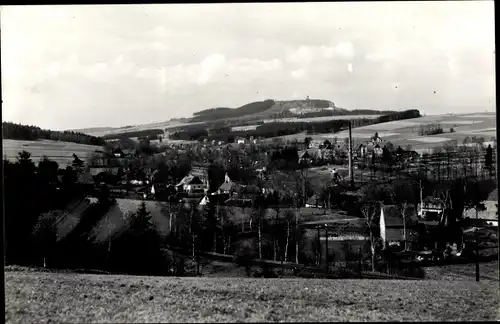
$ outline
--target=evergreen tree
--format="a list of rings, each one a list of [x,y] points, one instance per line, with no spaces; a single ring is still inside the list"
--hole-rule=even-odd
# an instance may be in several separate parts
[[[55,214],[51,212],[41,214],[34,228],[33,233],[34,238],[38,248],[40,249],[43,257],[43,266],[47,268],[47,259],[53,250],[57,240],[57,230],[56,223],[57,219]]]

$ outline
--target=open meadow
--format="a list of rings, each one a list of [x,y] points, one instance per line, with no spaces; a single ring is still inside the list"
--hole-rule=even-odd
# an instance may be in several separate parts
[[[80,159],[84,160],[93,152],[97,150],[101,150],[100,146],[89,145],[66,142],[47,140],[41,140],[31,141],[19,140],[3,139],[2,156],[7,158],[8,160],[15,161],[19,152],[24,150],[30,153],[33,161],[36,165],[44,155],[50,159],[57,162],[62,167],[64,167],[73,161],[73,154],[76,154]]]
[[[478,283],[471,281],[403,280],[347,280],[285,279],[148,277],[107,275],[6,271],[5,276],[5,297],[6,323],[46,322],[207,322],[322,321],[451,321],[500,320],[498,308],[498,282],[485,280]]]

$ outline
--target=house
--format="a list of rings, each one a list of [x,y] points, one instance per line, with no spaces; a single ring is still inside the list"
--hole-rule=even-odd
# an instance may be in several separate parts
[[[382,156],[383,152],[383,150],[380,146],[379,144],[375,144],[373,148],[373,152],[375,155],[376,156]]]
[[[399,249],[404,248],[405,236],[408,243],[408,248],[410,249],[418,244],[418,218],[415,209],[411,206],[407,211],[408,215],[406,221],[403,220],[402,214],[398,207],[394,205],[386,205],[381,208],[380,221],[380,234],[384,247],[399,247]],[[404,230],[406,227],[406,234]]]
[[[328,250],[328,259],[330,263],[336,267],[345,267],[347,261],[359,260],[359,252],[366,256],[370,254],[370,243],[365,223],[363,219],[341,215],[332,215],[332,219],[305,222],[300,225],[303,228],[304,234],[303,244],[301,244],[301,249],[303,253],[313,260],[316,259],[317,264],[326,265],[326,253]]]
[[[176,186],[178,191],[180,192],[191,193],[197,193],[204,192],[206,188],[205,184],[204,183],[198,176],[188,175],[182,179]]]
[[[224,182],[223,183],[219,188],[218,192],[219,194],[223,194],[234,195],[232,194],[239,190],[239,185],[238,185],[230,179],[227,173],[226,173]]]
[[[476,220],[476,211],[473,209],[469,209],[464,211],[464,217],[469,218],[472,224],[480,223],[476,225],[481,225],[498,226],[498,189],[493,190],[487,198],[483,203],[487,210],[482,211],[478,211]]]
[[[298,153],[299,161],[297,162],[302,163],[310,163],[312,161],[312,157],[309,153],[308,150],[303,150],[305,151],[299,151]]]
[[[240,144],[244,144],[246,143],[246,139],[244,138],[239,137],[235,139],[235,143]]]
[[[442,200],[438,198],[434,198],[429,196],[423,199],[421,203],[418,204],[417,209],[418,210],[417,214],[420,222],[425,224],[434,225],[438,225],[442,219],[445,207],[445,205]]]
[[[326,149],[330,149],[332,148],[332,144],[329,140],[325,140],[322,144],[322,147]]]
[[[314,194],[313,196],[308,199],[305,205],[306,208],[323,208],[320,197],[318,195]]]
[[[371,142],[375,144],[380,143],[383,141],[381,137],[377,134],[379,133],[377,131],[370,139]]]
[[[361,158],[365,157],[365,156],[367,152],[367,146],[366,146],[363,144],[359,144],[357,148],[356,146],[355,152],[354,152],[356,156]]]

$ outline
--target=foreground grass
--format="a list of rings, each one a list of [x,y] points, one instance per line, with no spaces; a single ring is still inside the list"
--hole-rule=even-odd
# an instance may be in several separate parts
[[[498,282],[490,281],[415,281],[276,279],[142,277],[128,276],[8,271],[6,275],[6,323],[46,322],[189,322],[322,321],[410,321],[422,320],[437,321],[460,320],[464,321],[500,319],[498,312]]]

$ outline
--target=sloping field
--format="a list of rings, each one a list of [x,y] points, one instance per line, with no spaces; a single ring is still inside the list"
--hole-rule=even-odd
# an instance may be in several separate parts
[[[94,228],[91,234],[91,236],[95,241],[100,242],[106,241],[110,235],[114,236],[124,232],[128,229],[130,218],[138,209],[143,200],[135,199],[125,199],[117,198],[116,203],[107,213]],[[157,201],[145,201],[147,211],[150,212],[152,219],[151,219],[158,232],[165,236],[170,231],[169,224],[169,216],[168,205],[169,204]],[[96,202],[96,198],[91,198],[90,202]]]
[[[455,321],[500,320],[498,308],[498,283],[489,281],[462,281],[450,282],[444,281],[346,280],[291,279],[201,278],[177,278],[104,275],[90,275],[32,272],[5,272],[5,306],[7,323],[46,322],[52,321],[64,322],[210,322],[319,321],[323,322],[342,321]]]
[[[36,165],[45,154],[50,159],[59,163],[60,167],[64,167],[73,161],[73,154],[76,154],[80,159],[85,160],[89,155],[91,153],[97,150],[101,150],[100,146],[89,145],[66,142],[47,140],[30,141],[3,139],[2,157],[6,156],[8,160],[16,161],[16,158],[19,152],[24,150],[30,152],[33,161]]]
[[[174,121],[166,121],[162,122],[152,123],[140,125],[135,125],[131,127],[126,127],[112,128],[104,129],[106,128],[96,130],[91,128],[85,130],[85,132],[81,130],[80,131],[90,135],[97,136],[103,136],[113,134],[118,134],[122,133],[129,132],[141,131],[151,129],[155,129],[160,128],[158,129],[172,128],[181,126],[194,125],[202,123],[200,122],[195,122],[191,123],[187,121],[186,122]]]
[[[496,137],[496,113],[489,114],[467,115],[439,115],[427,116],[406,120],[395,121],[353,128],[352,135],[355,140],[367,141],[377,132],[384,142],[391,141],[396,147],[400,146],[404,148],[409,144],[416,150],[423,150],[442,145],[445,141],[456,140],[460,143],[467,137],[483,137],[486,141],[490,141],[491,137]],[[303,141],[306,136],[310,136],[315,140],[332,140],[335,136],[340,142],[348,137],[348,131],[343,131],[333,134],[319,134],[309,135],[302,133],[280,137],[284,140],[291,140],[296,139]],[[441,124],[444,133],[432,136],[419,136],[418,132],[420,127],[429,124]],[[454,128],[454,132],[450,132],[450,128]]]

